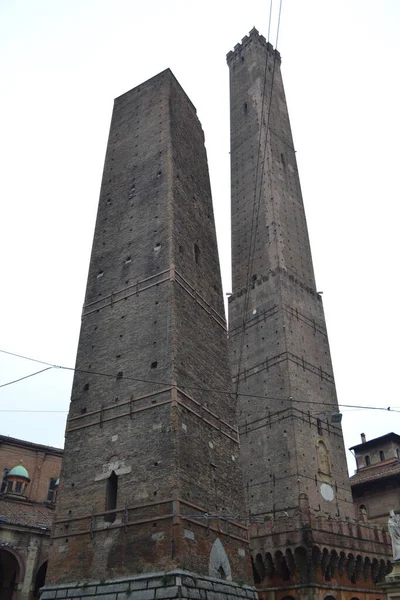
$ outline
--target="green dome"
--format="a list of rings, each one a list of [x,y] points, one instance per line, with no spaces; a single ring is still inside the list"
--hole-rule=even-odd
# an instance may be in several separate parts
[[[29,475],[27,470],[21,465],[23,464],[19,464],[10,470],[7,474],[6,479],[8,479],[13,476],[17,477],[21,477],[29,481],[30,481]]]

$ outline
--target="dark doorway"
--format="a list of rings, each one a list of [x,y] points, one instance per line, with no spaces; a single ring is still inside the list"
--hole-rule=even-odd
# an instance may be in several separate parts
[[[2,548],[0,550],[0,600],[16,600],[17,597],[16,586],[19,574],[19,565],[17,560],[12,553]]]
[[[39,598],[39,590],[44,586],[45,582],[46,575],[48,562],[46,560],[39,568],[36,574],[34,591],[33,593],[33,597],[35,598]]]

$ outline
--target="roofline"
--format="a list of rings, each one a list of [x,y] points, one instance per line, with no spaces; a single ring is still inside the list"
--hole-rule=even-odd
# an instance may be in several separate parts
[[[13,446],[28,448],[30,449],[44,451],[50,454],[56,455],[62,457],[64,452],[64,449],[44,445],[36,443],[7,436],[0,435],[0,446],[3,444],[9,444]]]
[[[400,444],[400,435],[397,434],[393,432],[391,432],[384,435],[353,446],[353,447],[349,448],[349,450],[353,450],[363,448],[371,447],[381,442],[386,439],[390,439],[392,437],[396,439]]]
[[[349,478],[349,480],[351,488],[361,485],[370,484],[379,480],[386,479],[392,477],[398,478],[399,474],[398,472],[393,472],[389,473],[382,473],[373,478],[369,479],[366,479],[362,481],[353,481],[352,479],[358,475],[356,474]]]

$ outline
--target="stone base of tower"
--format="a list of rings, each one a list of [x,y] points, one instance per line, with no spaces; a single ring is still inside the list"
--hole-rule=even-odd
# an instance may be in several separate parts
[[[400,597],[400,561],[395,561],[393,564],[393,571],[385,577],[385,581],[378,585],[379,589],[386,594],[388,600],[398,600]]]
[[[72,598],[76,600],[166,600],[178,598],[184,600],[209,600],[250,599],[257,600],[258,596],[255,588],[238,583],[199,575],[183,570],[174,570],[170,571],[150,573],[111,581],[103,581],[65,584],[44,587],[41,591],[41,600],[60,600]]]

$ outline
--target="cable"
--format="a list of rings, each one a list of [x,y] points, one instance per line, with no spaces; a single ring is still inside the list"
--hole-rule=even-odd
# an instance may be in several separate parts
[[[255,399],[276,401],[281,403],[287,401],[294,403],[310,405],[314,405],[337,408],[337,407],[371,410],[381,410],[400,413],[400,411],[389,406],[385,408],[373,406],[362,406],[337,403],[329,403],[321,401],[317,401],[296,399],[292,397],[287,398],[249,394],[240,392],[238,395],[246,398]],[[129,381],[141,382],[171,387],[178,387],[184,390],[194,390],[226,395],[235,395],[231,390],[222,390],[214,388],[207,388],[199,386],[188,386],[182,385],[178,386],[171,382],[151,380],[122,375],[119,379],[125,379]],[[0,353],[9,355],[46,365],[50,368],[55,368],[75,372],[83,373],[115,379],[117,377],[115,374],[105,373],[53,364],[52,363],[36,359],[19,354],[0,349]],[[52,411],[43,411],[46,412],[54,412]]]
[[[49,370],[53,368],[54,367],[50,366],[46,368],[31,374],[24,376],[20,378],[0,385],[0,388],[8,386],[15,383],[19,382],[28,378],[32,377]]]
[[[264,104],[268,66],[268,52],[267,50],[264,73],[263,90],[261,100],[261,111],[259,135],[254,190],[254,195],[251,226],[250,230],[249,253],[247,268],[246,285],[246,292],[244,302],[243,314],[242,333],[239,347],[238,362],[238,375],[236,383],[235,398],[238,399],[239,382],[239,375],[241,368],[245,338],[246,320],[250,294],[251,274],[253,269],[256,246],[256,238],[259,219],[264,174],[265,168],[269,125],[275,76],[276,64],[276,56],[279,34],[282,4],[282,0],[280,0],[275,49],[270,93],[267,114],[265,138],[259,192],[257,201],[257,187],[259,179],[259,172],[261,152],[261,142],[264,117]],[[268,44],[270,32],[272,5],[272,0],[271,0],[268,31]]]
[[[20,409],[22,410],[14,409],[0,409],[0,412],[15,413],[62,413],[64,414],[70,412],[67,410],[30,410]]]

